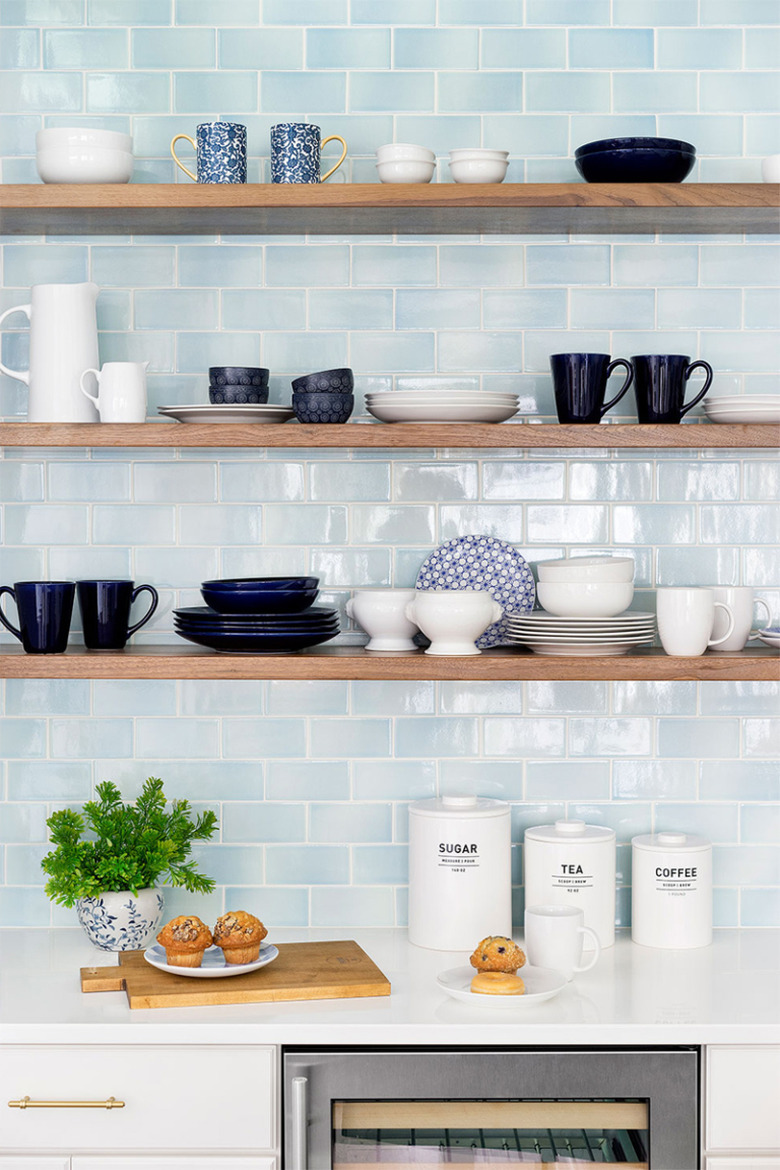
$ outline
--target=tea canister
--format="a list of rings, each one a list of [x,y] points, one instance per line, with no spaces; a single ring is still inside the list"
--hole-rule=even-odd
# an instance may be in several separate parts
[[[662,832],[632,838],[632,938],[635,943],[654,948],[685,949],[709,946],[712,941],[712,845],[706,838],[683,833]]]
[[[584,913],[584,924],[598,935],[602,948],[612,946],[615,938],[616,882],[616,835],[613,829],[589,825],[580,820],[560,820],[551,825],[533,827],[526,830],[524,838],[524,876],[526,905],[569,905],[581,908]]]
[[[436,950],[473,950],[480,939],[490,934],[511,935],[512,919],[511,894],[511,828],[509,804],[503,801],[473,796],[445,796],[413,802],[409,807],[409,941],[415,945]]]

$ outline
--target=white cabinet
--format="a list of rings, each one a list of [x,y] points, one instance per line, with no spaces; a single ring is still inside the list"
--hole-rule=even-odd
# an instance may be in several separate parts
[[[705,1146],[708,1151],[762,1151],[766,1154],[780,1153],[780,1047],[767,1045],[725,1046],[716,1045],[707,1047],[706,1080]],[[758,1162],[753,1158],[753,1165],[758,1166]]]

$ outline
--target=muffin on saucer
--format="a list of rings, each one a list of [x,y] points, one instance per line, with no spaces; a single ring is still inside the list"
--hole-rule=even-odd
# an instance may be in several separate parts
[[[168,966],[189,967],[193,968],[201,966],[205,950],[213,944],[212,932],[196,915],[183,915],[170,920],[157,935],[157,941],[165,949]]]
[[[223,950],[226,963],[230,965],[244,964],[256,961],[259,957],[260,945],[268,932],[261,921],[246,911],[229,911],[217,920],[214,930],[214,943]]]
[[[526,963],[526,957],[522,949],[518,947],[512,939],[504,936],[488,936],[479,942],[470,958],[470,963],[477,971],[488,972],[500,972],[513,974]]]

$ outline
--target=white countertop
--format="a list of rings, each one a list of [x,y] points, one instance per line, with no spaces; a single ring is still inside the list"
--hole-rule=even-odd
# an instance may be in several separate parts
[[[579,976],[555,998],[532,1008],[476,1008],[449,999],[435,982],[436,973],[468,962],[464,953],[432,952],[409,946],[405,930],[278,930],[271,942],[354,937],[392,982],[391,997],[170,1009],[130,1010],[124,992],[81,994],[79,967],[113,965],[114,957],[91,947],[80,930],[0,929],[0,1043],[188,1043],[320,1045],[642,1045],[728,1043],[780,1043],[780,930],[716,930],[713,947],[674,952],[642,948],[621,936],[593,970]]]

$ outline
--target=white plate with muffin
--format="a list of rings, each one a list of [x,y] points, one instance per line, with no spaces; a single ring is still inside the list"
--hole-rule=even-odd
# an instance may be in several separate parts
[[[144,953],[144,958],[150,965],[173,974],[198,978],[216,978],[249,973],[271,963],[279,954],[275,945],[262,943],[268,931],[257,918],[244,911],[229,911],[217,920],[213,932],[196,915],[182,915],[169,921],[157,935],[157,945],[149,947]]]
[[[502,1007],[511,1002],[512,1007],[542,1002],[553,997],[566,986],[567,980],[562,973],[551,969],[528,966],[524,952],[512,939],[505,936],[488,936],[481,940],[470,957],[470,965],[451,969],[440,974],[436,980],[444,991],[453,998],[477,1006]]]

